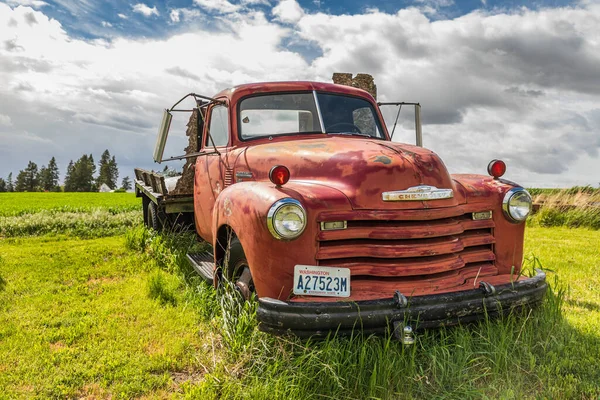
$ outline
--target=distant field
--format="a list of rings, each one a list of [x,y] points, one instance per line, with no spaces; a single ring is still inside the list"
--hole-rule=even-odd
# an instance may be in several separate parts
[[[132,193],[0,193],[0,237],[28,236],[46,234],[66,234],[83,238],[100,237],[126,233],[126,229],[142,223],[141,200]]]
[[[43,210],[71,212],[87,212],[97,209],[103,209],[116,212],[128,211],[141,209],[141,199],[135,197],[134,193],[57,193],[35,192],[33,193],[0,193],[0,216],[12,216],[35,213]]]

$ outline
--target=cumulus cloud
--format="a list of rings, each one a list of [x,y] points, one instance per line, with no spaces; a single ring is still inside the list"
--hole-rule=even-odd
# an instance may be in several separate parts
[[[305,15],[303,10],[296,0],[281,0],[277,6],[273,8],[272,12],[276,19],[284,23],[296,23]]]
[[[163,39],[116,38],[110,42],[86,41],[70,36],[56,20],[28,7],[11,7],[0,2],[0,109],[11,125],[0,122],[0,177],[23,168],[22,153],[41,163],[54,155],[64,165],[84,152],[97,154],[109,147],[123,166],[148,167],[156,128],[163,109],[189,91],[211,95],[228,86],[255,81],[302,79],[329,81],[333,72],[365,72],[374,75],[381,101],[401,100],[421,102],[425,145],[440,154],[452,172],[484,172],[489,159],[502,158],[508,162],[508,178],[527,185],[554,186],[595,183],[600,147],[600,42],[600,6],[592,4],[563,8],[489,13],[475,12],[453,19],[431,20],[425,12],[416,8],[404,9],[392,14],[374,10],[365,14],[333,16],[322,13],[305,13],[295,0],[279,1],[272,9],[273,20],[258,12],[224,1],[195,0],[196,4],[209,11],[222,13],[218,32],[204,29],[178,33]],[[411,112],[403,108],[395,141],[414,142]],[[179,155],[186,142],[183,128],[173,130],[167,154]],[[290,41],[315,47],[317,55],[313,60],[287,46]],[[175,9],[166,17],[175,22],[187,19],[186,9]],[[34,137],[44,138],[48,144],[31,149],[29,144]],[[394,109],[384,111],[387,119],[393,121]],[[191,51],[201,43],[202,51]]]
[[[20,5],[25,6],[30,6],[34,8],[40,8],[48,5],[49,4],[45,2],[40,0],[8,0],[7,3],[8,4],[12,6],[16,6]]]
[[[145,4],[143,3],[139,3],[132,6],[133,13],[134,12],[139,13],[145,16],[145,17],[149,17],[153,15],[158,16],[159,16],[159,12],[155,6],[151,8]]]
[[[203,8],[207,10],[224,14],[234,13],[242,8],[238,5],[234,5],[227,0],[194,0],[194,3]]]
[[[202,16],[201,12],[197,9],[181,8],[171,10],[169,15],[171,22],[176,23],[180,22],[182,20],[190,20],[198,18]]]
[[[128,16],[124,15],[126,14],[118,13],[117,16],[122,19],[128,19]]]

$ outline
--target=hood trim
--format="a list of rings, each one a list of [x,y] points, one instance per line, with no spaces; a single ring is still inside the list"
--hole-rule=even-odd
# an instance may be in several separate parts
[[[444,199],[453,198],[453,189],[440,189],[434,186],[424,185],[418,185],[420,186],[411,187],[405,190],[382,192],[382,201],[420,201]]]

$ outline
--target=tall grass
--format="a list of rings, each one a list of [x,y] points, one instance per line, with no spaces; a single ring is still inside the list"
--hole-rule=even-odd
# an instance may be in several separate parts
[[[528,224],[532,226],[552,227],[559,226],[564,226],[573,228],[580,227],[585,227],[593,229],[600,229],[600,189],[596,189],[591,187],[576,187],[571,189],[555,190],[548,192],[540,192],[534,195],[534,204],[542,204],[539,210],[529,219]]]
[[[68,234],[84,238],[100,237],[126,233],[127,229],[142,223],[142,217],[140,212],[136,210],[116,213],[106,209],[96,209],[89,212],[82,213],[51,211],[41,211],[34,214],[26,214],[15,216],[0,216],[0,236],[6,237],[25,236],[49,234]]]
[[[555,282],[554,289],[549,291],[547,300],[541,308],[521,314],[515,312],[495,320],[486,319],[473,325],[418,332],[415,346],[404,346],[389,335],[383,337],[363,335],[359,330],[349,337],[337,337],[333,334],[324,340],[307,341],[292,337],[275,337],[258,331],[255,315],[256,307],[250,304],[240,306],[239,297],[226,287],[220,294],[218,320],[222,322],[218,326],[229,356],[229,363],[237,366],[236,379],[225,379],[216,374],[190,393],[207,397],[256,398],[432,398],[476,398],[505,396],[512,397],[517,393],[534,395],[540,384],[536,369],[548,361],[548,355],[570,342],[571,334],[562,322],[561,305],[565,294],[563,288]],[[495,384],[488,387],[490,380]]]

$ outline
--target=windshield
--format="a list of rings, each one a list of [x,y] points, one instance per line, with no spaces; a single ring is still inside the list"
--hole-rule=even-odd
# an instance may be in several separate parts
[[[261,95],[247,98],[241,101],[239,115],[241,138],[245,140],[267,136],[314,133],[345,134],[384,138],[379,121],[370,102],[360,98],[340,95],[317,93],[318,108],[315,102],[315,93],[295,93],[293,94],[279,94]],[[321,115],[319,119],[319,108]]]

